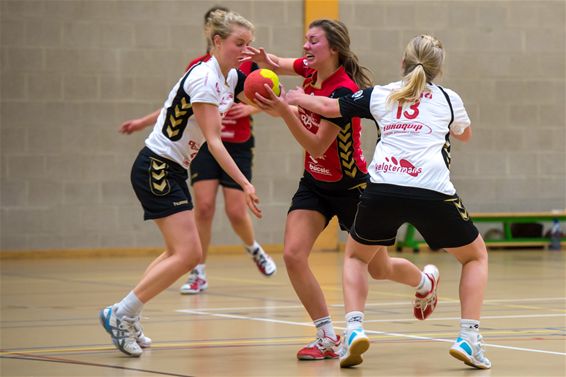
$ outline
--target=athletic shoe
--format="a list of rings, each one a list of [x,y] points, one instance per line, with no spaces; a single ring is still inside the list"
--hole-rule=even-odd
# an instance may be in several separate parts
[[[475,342],[470,339],[461,336],[457,338],[455,342],[449,350],[450,355],[470,366],[479,369],[491,369],[491,363],[484,354],[483,343],[483,338],[479,333]]]
[[[181,286],[180,291],[181,294],[197,294],[207,289],[208,288],[208,284],[205,276],[202,276],[197,273],[196,270],[190,272],[187,282]]]
[[[334,359],[338,358],[337,350],[339,346],[341,341],[340,336],[338,336],[336,340],[334,340],[326,336],[322,338],[319,338],[300,349],[297,354],[297,358],[300,360],[313,360]]]
[[[437,292],[439,281],[439,271],[437,267],[433,265],[426,265],[423,270],[423,271],[426,276],[431,282],[431,290],[427,294],[423,295],[416,293],[415,296],[413,312],[415,317],[420,320],[424,320],[430,316],[435,309],[437,305],[438,299]]]
[[[259,246],[251,253],[255,263],[257,267],[262,274],[266,276],[270,276],[276,273],[276,264],[268,254]]]
[[[141,348],[147,348],[151,347],[152,341],[152,339],[144,335],[142,326],[139,317],[135,317],[136,321],[134,323],[134,327],[136,331],[136,340],[138,344]]]
[[[149,348],[152,343],[152,339],[144,335],[142,326],[140,322],[140,316],[134,318],[135,322],[134,323],[135,331],[136,335],[135,335],[137,343],[143,348]],[[111,328],[106,326],[106,322],[101,322],[106,331],[112,335]],[[108,307],[103,310],[112,310],[112,307]],[[116,306],[116,310],[118,304],[114,304]],[[100,320],[102,321],[102,316]]]
[[[362,354],[367,351],[370,345],[369,339],[362,328],[358,328],[350,331],[346,331],[344,337],[344,341],[340,350],[340,367],[345,368],[357,365],[363,362]]]
[[[99,319],[106,332],[110,334],[113,343],[117,349],[130,356],[138,357],[144,352],[138,343],[136,337],[137,332],[135,323],[140,319],[126,317],[118,318],[115,313],[118,306],[116,305],[106,307],[99,312]]]

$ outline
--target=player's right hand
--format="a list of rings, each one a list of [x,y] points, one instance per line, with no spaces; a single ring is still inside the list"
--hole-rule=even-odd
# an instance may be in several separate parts
[[[141,119],[132,119],[122,123],[119,129],[119,132],[125,134],[131,134],[140,130],[144,128],[145,128],[145,124],[143,123]]]
[[[289,105],[298,105],[297,99],[304,95],[305,95],[305,93],[302,87],[296,87],[296,89],[292,90],[290,90],[286,93],[285,100]]]
[[[243,52],[243,56],[241,59],[242,63],[244,61],[251,60],[255,62],[261,66],[263,65],[269,67],[273,69],[279,68],[279,64],[273,60],[269,54],[267,54],[264,48],[257,49],[251,46],[247,46]]]
[[[259,207],[259,198],[255,192],[255,188],[252,184],[248,184],[243,188],[247,205],[253,214],[258,218],[262,218],[262,211]]]

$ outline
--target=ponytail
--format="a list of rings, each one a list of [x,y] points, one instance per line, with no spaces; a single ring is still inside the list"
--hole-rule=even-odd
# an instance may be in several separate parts
[[[432,82],[441,72],[442,65],[444,61],[444,51],[442,45],[439,40],[429,35],[420,35],[412,39],[405,49],[403,61],[404,75],[402,79],[403,85],[400,89],[395,91],[388,97],[387,102],[390,105],[398,102],[402,104],[406,102],[414,102],[418,100],[426,89],[427,82]]]
[[[418,64],[413,70],[404,76],[402,80],[404,84],[402,88],[393,92],[388,98],[386,103],[391,104],[398,102],[402,104],[406,102],[414,102],[418,100],[423,92],[425,91],[427,82],[426,75],[422,64]]]

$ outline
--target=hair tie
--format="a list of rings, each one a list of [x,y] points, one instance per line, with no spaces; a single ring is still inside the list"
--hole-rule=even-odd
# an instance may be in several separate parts
[[[417,63],[415,66],[416,69],[416,66],[420,66],[419,65],[424,68],[423,64],[421,63]]]

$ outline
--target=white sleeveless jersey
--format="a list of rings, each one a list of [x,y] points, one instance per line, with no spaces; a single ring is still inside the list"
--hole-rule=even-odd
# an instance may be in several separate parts
[[[450,195],[455,194],[455,189],[450,180],[449,168],[450,162],[450,146],[449,133],[462,134],[471,123],[460,96],[453,91],[429,83],[420,100],[413,103],[407,103],[401,108],[398,103],[387,105],[387,99],[392,92],[401,88],[403,82],[399,81],[383,86],[378,86],[360,91],[339,100],[342,116],[359,116],[376,120],[380,135],[369,170],[371,182],[427,189]]]
[[[192,103],[209,103],[217,106],[222,118],[234,103],[234,96],[238,94],[243,84],[244,77],[234,69],[230,70],[225,81],[216,58],[212,56],[210,60],[195,65],[190,69],[186,73],[172,89],[160,113],[152,132],[145,141],[146,146],[158,155],[176,162],[187,169],[205,140],[193,114]]]

